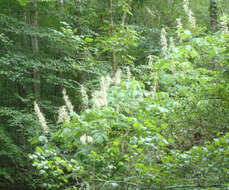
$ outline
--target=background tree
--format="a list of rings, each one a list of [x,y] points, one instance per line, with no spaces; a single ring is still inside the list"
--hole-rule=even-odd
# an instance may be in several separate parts
[[[217,0],[210,0],[210,19],[211,27],[215,32],[217,29],[217,23],[218,25],[217,16]]]

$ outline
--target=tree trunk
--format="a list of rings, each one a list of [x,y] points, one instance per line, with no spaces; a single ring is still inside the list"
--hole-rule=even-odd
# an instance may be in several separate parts
[[[111,37],[114,37],[114,28],[113,13],[113,2],[114,1],[110,0],[110,33]],[[113,76],[117,70],[116,54],[114,49],[110,50],[112,51],[112,70]]]
[[[77,30],[76,34],[79,35],[83,34],[82,33],[82,29],[81,26],[82,28],[80,21],[79,20],[81,19],[79,19],[81,16],[81,7],[80,2],[81,4],[80,0],[76,0],[74,1],[75,3],[75,10],[76,10],[75,14],[76,18],[75,22],[75,26]]]
[[[17,82],[17,87],[19,96],[25,98],[26,98],[26,89],[25,85],[18,83]],[[29,42],[28,37],[25,33],[22,34],[21,43],[21,48],[23,49],[28,47],[29,46]],[[27,11],[26,7],[23,11],[22,15],[24,23],[27,23],[28,19],[27,18]]]
[[[37,66],[35,66],[33,70],[33,78],[34,82],[33,85],[34,91],[34,95],[35,99],[39,99],[40,97],[40,75],[39,70]],[[37,28],[38,22],[38,16],[37,5],[37,1],[35,1],[31,3],[31,9],[32,7],[31,15],[30,24],[34,26],[34,28]],[[33,55],[35,56],[37,55],[39,50],[38,45],[38,40],[36,36],[31,35],[30,37],[31,39],[31,46]]]
[[[210,0],[210,24],[213,31],[216,31],[217,29],[217,22],[218,24],[217,19],[217,0]]]
[[[210,0],[210,24],[211,28],[213,31],[217,31],[218,30],[217,23],[218,25],[217,18],[217,0]],[[212,60],[212,62],[213,68],[217,69],[219,65],[218,64],[216,61],[216,60],[215,56]]]

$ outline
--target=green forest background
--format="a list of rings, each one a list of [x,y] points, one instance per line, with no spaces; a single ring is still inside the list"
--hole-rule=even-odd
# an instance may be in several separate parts
[[[85,189],[96,190],[126,190],[203,189],[216,190],[229,189],[229,11],[229,0],[223,0],[18,0],[0,0],[0,183],[0,190],[44,190],[48,189],[61,190]]]

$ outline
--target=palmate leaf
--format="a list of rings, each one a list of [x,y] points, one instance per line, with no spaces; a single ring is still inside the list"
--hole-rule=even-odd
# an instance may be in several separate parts
[[[101,144],[108,140],[108,139],[107,135],[98,130],[95,130],[93,131],[94,135],[93,133],[93,138],[96,143]]]

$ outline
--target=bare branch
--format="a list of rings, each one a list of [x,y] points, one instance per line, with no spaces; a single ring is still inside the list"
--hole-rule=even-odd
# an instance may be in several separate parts
[[[202,185],[198,184],[196,185],[181,185],[171,186],[154,188],[152,187],[142,187],[141,185],[141,189],[163,189],[165,190],[174,189],[189,188],[187,189],[195,188],[199,188],[216,187],[221,187],[229,185],[227,184],[212,184]],[[140,187],[140,184],[132,183],[133,182],[117,181],[109,181],[101,179],[94,179],[94,181],[98,181],[108,183],[121,183],[134,186],[136,187]]]
[[[219,187],[226,186],[226,184],[211,184],[213,185],[210,184],[208,185],[185,185],[171,186],[164,188],[167,189],[173,189],[188,188],[196,188],[200,187],[200,188],[215,187]]]
[[[109,183],[122,183],[134,186],[138,187],[139,185],[135,183],[122,181],[109,181],[101,179],[94,179],[94,181],[97,181]]]

